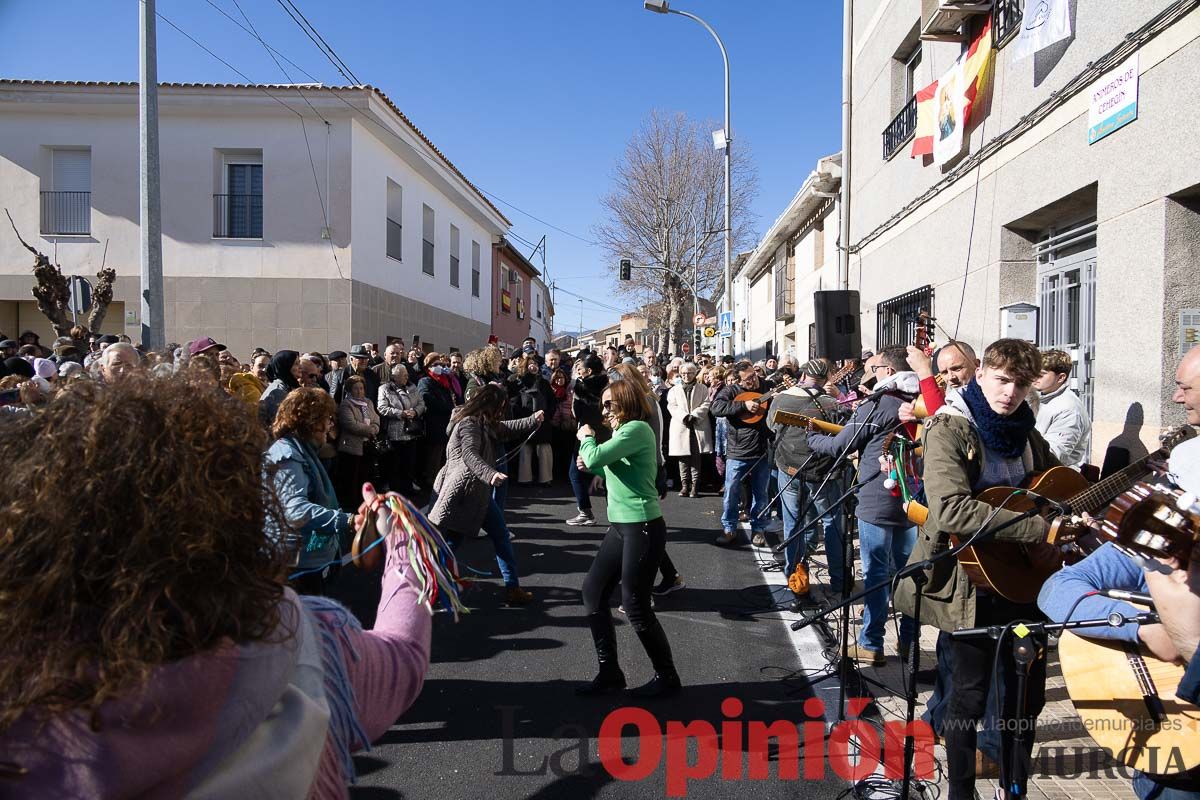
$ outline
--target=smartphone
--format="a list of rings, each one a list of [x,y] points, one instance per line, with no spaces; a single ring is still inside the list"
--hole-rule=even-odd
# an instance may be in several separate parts
[[[418,335],[414,335],[412,341],[412,346],[419,349],[420,345],[421,337]]]

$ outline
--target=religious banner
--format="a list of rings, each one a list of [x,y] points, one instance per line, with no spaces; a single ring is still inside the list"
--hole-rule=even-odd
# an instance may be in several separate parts
[[[990,20],[967,51],[960,56],[941,78],[917,92],[917,124],[910,157],[932,155],[936,164],[943,164],[961,153],[965,139],[965,131],[978,95],[987,78],[986,72],[992,57],[992,34]]]

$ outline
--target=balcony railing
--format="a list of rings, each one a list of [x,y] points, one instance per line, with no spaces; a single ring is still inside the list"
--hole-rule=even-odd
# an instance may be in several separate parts
[[[929,285],[877,304],[877,345],[879,349],[890,346],[905,346],[914,343],[921,312],[933,314],[934,290]]]
[[[44,235],[90,235],[90,191],[40,191],[40,232]]]
[[[261,239],[263,234],[263,194],[214,194],[214,223],[213,234],[214,238],[246,239]]]
[[[883,133],[883,156],[885,160],[890,159],[915,133],[917,121],[917,100],[915,94],[885,129]]]
[[[1020,29],[1023,18],[1023,10],[1024,0],[995,0],[992,16],[993,40],[997,47],[1001,47]]]

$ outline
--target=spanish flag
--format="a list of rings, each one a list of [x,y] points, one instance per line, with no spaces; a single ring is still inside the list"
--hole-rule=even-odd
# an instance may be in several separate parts
[[[990,19],[970,47],[941,78],[916,92],[917,118],[915,135],[909,157],[933,155],[939,164],[961,153],[965,130],[976,98],[985,87],[992,58],[992,32]]]

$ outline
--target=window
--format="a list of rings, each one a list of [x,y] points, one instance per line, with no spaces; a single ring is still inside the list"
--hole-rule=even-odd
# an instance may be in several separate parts
[[[69,148],[53,148],[51,152],[50,190],[40,192],[41,215],[41,233],[55,235],[90,235],[90,149]]]
[[[814,271],[823,267],[825,263],[825,238],[824,221],[823,219],[815,223],[813,230],[814,262]]]
[[[536,318],[541,320],[542,316],[542,297],[540,292],[535,294],[535,302]]]
[[[997,48],[1003,47],[1021,27],[1023,0],[996,0],[992,10],[992,23],[994,40]]]
[[[402,262],[402,246],[403,190],[400,186],[388,178],[387,182],[386,253],[388,257]]]
[[[904,82],[903,91],[903,97],[912,97],[920,87],[917,84],[917,70],[922,60],[922,49],[919,41],[916,46],[910,54],[903,60],[904,66],[903,78]]]
[[[423,204],[423,247],[422,268],[424,273],[431,276],[435,275],[434,258],[435,254],[434,243],[435,218],[433,209]]]
[[[890,346],[907,346],[915,341],[916,329],[921,311],[932,314],[934,294],[933,286],[926,286],[877,304],[877,351]]]
[[[261,154],[226,154],[224,158],[223,182],[222,191],[214,196],[214,238],[262,239],[263,235],[263,168]]]
[[[460,288],[459,267],[460,261],[459,257],[460,235],[459,229],[455,226],[451,224],[450,229],[450,274],[449,279],[451,287]]]
[[[481,285],[480,287],[481,277],[480,271],[481,267],[481,252],[480,245],[477,241],[472,241],[472,297],[480,297]]]
[[[1072,388],[1078,392],[1090,414],[1094,403],[1097,243],[1095,218],[1078,223],[1051,228],[1044,232],[1034,250],[1037,262],[1040,297],[1038,347],[1059,349],[1070,353],[1074,365]]]

